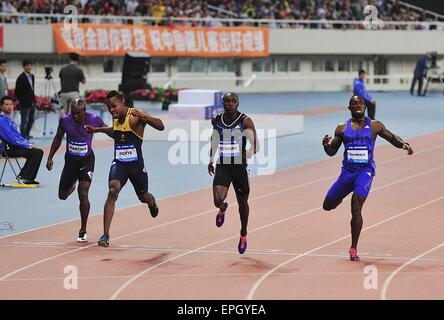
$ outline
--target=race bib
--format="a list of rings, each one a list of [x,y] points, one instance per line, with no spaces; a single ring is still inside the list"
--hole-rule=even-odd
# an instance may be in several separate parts
[[[238,145],[237,141],[220,141],[219,146],[219,153],[221,157],[235,157],[240,155],[239,147],[239,143]]]
[[[138,160],[137,150],[136,149],[133,145],[128,145],[130,146],[117,146],[115,152],[116,150],[116,158],[118,161],[125,162],[130,162]]]
[[[368,163],[368,150],[364,149],[360,150],[347,150],[347,159],[349,163],[356,164],[363,164]]]
[[[69,141],[68,144],[68,154],[75,156],[79,156],[83,157],[87,155],[88,153],[88,146],[86,142],[75,142]]]

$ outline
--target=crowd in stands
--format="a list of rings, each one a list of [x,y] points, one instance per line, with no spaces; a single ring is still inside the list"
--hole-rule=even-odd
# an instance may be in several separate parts
[[[78,13],[83,15],[118,16],[124,17],[133,16],[154,17],[154,24],[167,24],[168,20],[161,20],[165,18],[177,17],[188,18],[201,18],[206,19],[206,25],[216,26],[221,25],[217,18],[234,18],[267,19],[278,20],[282,19],[293,20],[338,20],[359,21],[365,18],[363,11],[366,4],[373,4],[378,8],[379,18],[385,21],[411,21],[426,22],[435,21],[434,17],[427,14],[425,10],[421,11],[411,9],[398,0],[375,0],[371,1],[359,0],[217,0],[191,0],[187,1],[179,0],[2,0],[2,12],[19,13],[64,13],[65,6],[74,4],[78,9]],[[89,18],[81,22],[91,22]]]

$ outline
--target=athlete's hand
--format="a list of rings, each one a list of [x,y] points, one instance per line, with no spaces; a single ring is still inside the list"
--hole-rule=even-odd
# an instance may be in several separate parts
[[[251,158],[253,155],[253,151],[249,150],[247,150],[246,153],[246,157],[247,159],[251,159]]]
[[[323,139],[322,144],[324,146],[329,145],[330,141],[330,140],[333,138],[328,135],[325,135]]]
[[[92,125],[85,125],[84,127],[87,133],[94,133],[96,132],[96,128],[91,126]]]
[[[402,147],[403,149],[408,151],[408,155],[412,155],[413,154],[413,150],[409,144],[408,143],[404,143],[403,147]]]
[[[46,165],[47,170],[50,171],[52,170],[53,166],[53,160],[48,159]]]
[[[208,172],[211,177],[214,173],[214,167],[212,162],[211,161],[208,165]]]
[[[131,113],[134,117],[138,117],[139,118],[143,116],[145,114],[139,109],[134,109],[136,108],[132,109]]]

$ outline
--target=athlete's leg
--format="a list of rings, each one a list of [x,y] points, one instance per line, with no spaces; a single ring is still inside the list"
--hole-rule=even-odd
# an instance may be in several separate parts
[[[354,190],[351,203],[351,212],[352,214],[351,225],[352,243],[351,248],[357,249],[357,246],[363,223],[362,212],[362,208],[370,191],[371,186],[374,174],[374,172],[371,168],[367,170],[363,170],[357,177],[355,181]]]
[[[248,199],[250,191],[249,183],[248,174],[247,170],[245,166],[239,165],[232,168],[233,187],[236,193],[236,196],[239,207],[239,211],[241,223],[241,236],[244,237],[247,235],[247,227],[248,223],[249,211]]]
[[[109,236],[109,232],[112,219],[114,214],[115,208],[115,203],[117,200],[120,191],[122,187],[122,186],[119,180],[111,180],[109,183],[109,190],[107,198],[104,207],[104,235]]]
[[[79,181],[78,190],[78,194],[79,200],[80,202],[79,207],[81,218],[81,226],[80,231],[86,232],[88,216],[89,216],[90,208],[90,204],[88,194],[91,183],[87,181]]]
[[[77,176],[78,170],[78,162],[65,157],[65,164],[61,176],[59,184],[58,195],[59,199],[65,200],[72,194],[76,187]]]
[[[66,191],[59,188],[58,195],[59,199],[62,200],[66,200],[74,191],[76,187],[76,183],[74,182],[69,190]]]
[[[213,195],[214,205],[221,210],[224,211],[225,204],[224,203],[227,196],[229,187],[232,181],[232,178],[229,171],[228,167],[224,165],[218,164],[216,166],[216,170],[213,182]]]
[[[216,207],[222,210],[224,206],[224,202],[227,197],[228,191],[229,188],[225,186],[221,185],[214,185],[213,188],[213,198],[215,207]]]
[[[239,207],[239,211],[241,223],[241,229],[240,233],[242,237],[247,235],[247,228],[248,224],[249,212],[248,195],[241,195],[236,193],[236,196]]]
[[[152,194],[148,192],[148,175],[143,163],[141,163],[129,170],[129,178],[137,195],[139,200],[143,203],[147,204],[150,211],[152,217],[157,217],[159,210],[156,203],[155,198]]]
[[[357,249],[358,242],[362,227],[363,223],[362,213],[361,215],[363,205],[366,199],[362,196],[358,195],[357,193],[353,193],[351,203],[351,211],[352,215],[351,224],[351,229],[352,241],[351,248]]]
[[[331,187],[327,193],[323,203],[323,210],[329,211],[336,208],[349,193],[353,191],[354,181],[354,176],[353,174],[343,170],[341,174],[334,184]]]
[[[114,161],[110,169],[109,178],[109,190],[107,198],[104,207],[104,235],[109,237],[109,232],[112,219],[114,214],[115,208],[115,203],[121,190],[127,182],[128,178],[128,173],[127,166],[120,164]]]

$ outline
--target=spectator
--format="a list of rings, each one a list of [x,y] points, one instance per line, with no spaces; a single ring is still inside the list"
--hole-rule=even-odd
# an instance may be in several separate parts
[[[32,72],[33,63],[29,60],[24,60],[22,64],[24,69],[24,72],[20,74],[16,81],[15,89],[14,93],[20,104],[21,122],[20,127],[20,131],[23,137],[28,140],[31,138],[30,133],[32,127],[34,122],[35,110],[35,96],[34,92],[35,78]]]
[[[360,69],[358,74],[358,78],[354,78],[354,84],[353,95],[357,95],[362,97],[364,101],[364,103],[367,108],[368,117],[374,120],[375,118],[376,101],[367,93],[364,82],[366,73],[363,69]]]
[[[5,151],[9,157],[23,157],[27,159],[17,178],[19,183],[30,184],[39,184],[39,182],[35,181],[43,156],[43,150],[36,148],[18,132],[17,128],[10,116],[13,110],[13,102],[12,98],[8,96],[5,96],[0,99],[1,112],[0,117],[0,138],[3,142],[0,146],[0,151],[3,155]]]
[[[3,59],[0,59],[0,98],[7,95],[8,93],[8,87],[7,80],[5,74],[7,67],[7,61]]]
[[[152,7],[152,11],[153,15],[155,18],[155,24],[157,25],[161,24],[161,23],[166,11],[166,7],[163,5],[162,0],[158,0],[156,4]]]
[[[59,74],[61,86],[60,100],[63,110],[59,113],[60,117],[70,112],[70,107],[71,101],[75,99],[80,98],[79,87],[80,82],[84,84],[86,83],[86,79],[84,75],[83,70],[78,66],[79,60],[79,55],[75,53],[69,53],[69,64],[65,66],[61,69]]]
[[[431,58],[431,54],[427,54],[419,57],[416,64],[414,72],[414,76],[412,82],[412,84],[410,90],[410,94],[413,95],[414,93],[414,88],[416,84],[417,81],[418,83],[418,88],[417,95],[420,96],[422,95],[423,78],[425,78],[427,74],[428,67],[427,66],[427,60]]]

